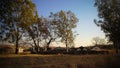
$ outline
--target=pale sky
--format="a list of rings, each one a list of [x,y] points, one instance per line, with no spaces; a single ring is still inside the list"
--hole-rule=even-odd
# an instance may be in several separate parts
[[[48,17],[50,15],[50,11],[51,12],[55,13],[60,11],[61,10],[67,11],[70,10],[74,13],[79,20],[78,24],[77,22],[77,26],[74,30],[79,34],[76,38],[75,41],[75,45],[76,47],[83,46],[88,46],[92,44],[91,41],[93,37],[99,36],[100,38],[104,38],[104,34],[101,30],[100,27],[98,27],[95,25],[93,20],[98,18],[97,15],[97,10],[95,6],[94,8],[94,0],[32,0],[36,5],[38,12],[39,16],[43,16]],[[64,45],[62,44],[57,44],[60,45]]]

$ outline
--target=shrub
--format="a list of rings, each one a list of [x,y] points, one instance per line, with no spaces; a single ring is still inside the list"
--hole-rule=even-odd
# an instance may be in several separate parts
[[[0,54],[9,54],[14,53],[14,49],[11,47],[3,46],[5,47],[0,47]]]

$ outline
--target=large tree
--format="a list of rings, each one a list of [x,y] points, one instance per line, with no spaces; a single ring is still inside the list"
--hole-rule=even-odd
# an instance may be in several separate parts
[[[99,21],[96,21],[96,24],[101,27],[101,28],[105,33],[107,38],[108,36],[110,42],[111,41],[112,41],[116,49],[116,53],[118,53],[118,49],[120,44],[120,0],[95,0],[95,6],[97,7],[98,11]]]
[[[0,2],[0,7],[1,5],[0,12],[0,33],[1,39],[8,40],[6,39],[10,39],[10,42],[14,42],[16,47],[15,50],[16,55],[18,53],[18,49],[19,41],[21,38],[25,29],[25,27],[26,27],[28,26],[36,20],[36,11],[35,4],[34,4],[29,0],[3,0],[1,1]]]
[[[69,46],[74,44],[74,35],[72,29],[76,27],[76,24],[78,21],[77,17],[75,16],[73,12],[69,11],[65,12],[67,11],[60,10],[62,11],[53,14],[52,12],[50,17],[54,20],[53,21],[57,28],[57,32],[55,33],[57,33],[60,38],[61,36],[61,41],[65,43],[66,45],[66,50],[68,53],[68,48]]]
[[[53,32],[50,30],[54,30],[50,28],[51,26],[50,22],[47,18],[41,17],[37,19],[37,21],[25,29],[27,30],[25,34],[25,35],[29,37],[25,38],[28,40],[29,38],[29,41],[33,41],[33,42],[35,49],[36,53],[40,52],[39,51],[39,47],[41,46],[45,47],[45,50],[47,48],[52,40],[51,34],[49,33]]]

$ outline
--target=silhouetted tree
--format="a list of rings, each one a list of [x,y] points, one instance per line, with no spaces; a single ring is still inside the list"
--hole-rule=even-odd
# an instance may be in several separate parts
[[[120,44],[120,0],[95,0],[95,6],[97,7],[98,11],[99,21],[96,21],[96,24],[101,27],[101,28],[105,33],[107,38],[108,36],[110,42],[111,41],[112,41],[116,48],[116,53],[118,53],[118,49]]]
[[[21,38],[23,34],[24,30],[24,28],[28,26],[36,20],[35,12],[36,12],[35,4],[34,4],[29,0],[4,0],[0,1],[0,7],[1,5],[0,12],[0,33],[1,39],[7,40],[8,39],[13,40],[9,42],[14,42],[16,47],[15,50],[16,55],[18,52],[18,47],[19,41]]]

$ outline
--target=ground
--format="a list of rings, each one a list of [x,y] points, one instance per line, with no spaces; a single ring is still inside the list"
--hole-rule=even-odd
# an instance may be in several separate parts
[[[37,54],[39,55],[35,54],[23,55],[17,55],[11,54],[13,55],[0,55],[0,68],[120,68],[120,55],[114,55],[116,54],[112,55],[60,55],[62,54],[54,55],[41,55]]]

